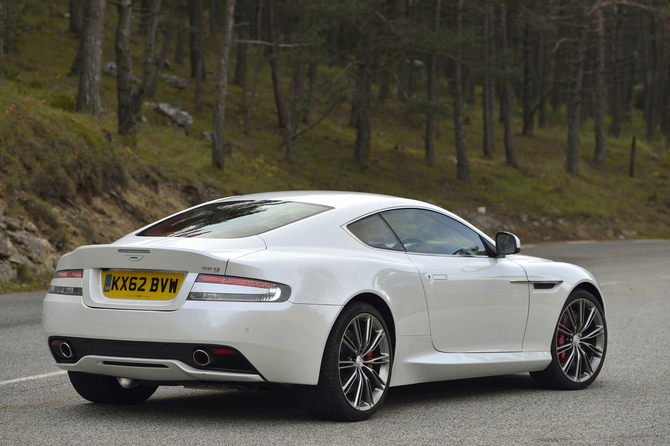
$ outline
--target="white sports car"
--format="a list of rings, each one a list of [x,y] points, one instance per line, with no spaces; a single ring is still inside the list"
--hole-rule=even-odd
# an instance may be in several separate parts
[[[317,418],[356,421],[370,418],[381,406],[390,387],[426,382],[527,372],[543,386],[560,389],[582,389],[594,382],[602,367],[608,342],[603,296],[595,277],[580,267],[521,255],[518,237],[502,231],[493,240],[454,214],[425,202],[371,194],[336,192],[279,192],[231,197],[202,204],[166,218],[130,234],[109,245],[83,246],[61,258],[43,304],[43,330],[57,366],[68,371],[73,388],[84,398],[97,403],[134,404],[148,399],[159,385],[256,389],[292,385],[304,409]]]

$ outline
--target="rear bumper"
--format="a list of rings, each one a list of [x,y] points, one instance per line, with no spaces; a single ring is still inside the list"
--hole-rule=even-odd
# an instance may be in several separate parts
[[[92,373],[152,382],[188,384],[198,382],[216,383],[253,384],[267,382],[257,374],[222,372],[210,372],[196,369],[176,360],[112,357],[89,355],[72,364],[58,363],[58,367],[64,370]]]
[[[92,354],[81,357],[74,363],[57,363],[61,369],[154,381],[228,382],[234,383],[265,382],[284,384],[317,385],[324,346],[333,323],[340,310],[340,306],[294,304],[290,303],[200,302],[186,301],[181,308],[171,311],[108,309],[91,308],[84,304],[81,296],[46,294],[43,304],[43,329],[46,338],[59,337],[117,341],[158,342],[180,344],[226,345],[238,350],[259,373],[233,373],[229,371],[206,371],[192,366],[174,358],[139,357],[118,351],[112,356]],[[157,366],[133,365],[143,363]]]

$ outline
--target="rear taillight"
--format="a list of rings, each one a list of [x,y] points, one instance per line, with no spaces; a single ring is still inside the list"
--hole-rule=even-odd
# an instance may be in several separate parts
[[[64,278],[83,278],[83,272],[82,268],[77,270],[64,270],[56,271],[53,277],[53,279]]]
[[[290,294],[290,288],[286,285],[253,279],[214,275],[200,274],[196,280],[188,296],[188,300],[201,301],[224,301],[247,302],[282,302],[287,300]]]
[[[81,280],[77,281],[59,280],[58,279],[83,279],[83,272],[82,268],[77,270],[64,270],[56,271],[49,287],[48,292],[52,294],[77,295],[78,296],[82,295],[82,291]]]

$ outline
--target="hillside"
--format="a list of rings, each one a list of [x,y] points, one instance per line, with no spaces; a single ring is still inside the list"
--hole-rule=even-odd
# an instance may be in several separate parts
[[[274,190],[316,189],[366,191],[420,199],[440,205],[470,220],[491,235],[502,229],[514,231],[524,243],[562,240],[652,238],[670,238],[670,154],[662,137],[646,143],[638,137],[635,177],[628,176],[631,138],[644,133],[640,110],[634,110],[619,139],[609,139],[606,168],[598,168],[592,163],[594,140],[590,118],[582,126],[580,175],[565,173],[565,120],[561,112],[551,117],[548,129],[536,129],[533,136],[514,136],[520,169],[505,166],[502,127],[496,126],[496,150],[492,160],[482,156],[481,107],[477,101],[466,107],[466,136],[472,182],[468,186],[457,180],[452,120],[442,119],[435,164],[425,163],[423,143],[424,116],[404,113],[401,102],[393,99],[383,106],[373,103],[371,163],[362,170],[353,159],[354,129],[348,126],[349,108],[345,103],[296,142],[290,164],[279,147],[283,134],[277,123],[268,63],[263,61],[249,136],[242,134],[245,113],[240,112],[242,89],[230,85],[224,134],[233,147],[223,172],[212,169],[210,145],[204,132],[210,131],[218,41],[208,41],[202,113],[194,113],[194,85],[190,79],[184,91],[169,87],[163,78],[152,102],[177,102],[194,117],[194,125],[183,128],[146,106],[134,140],[119,137],[116,132],[116,82],[113,76],[103,75],[103,102],[107,113],[100,120],[74,113],[78,78],[67,76],[78,43],[68,31],[67,2],[45,2],[41,13],[25,17],[26,26],[18,51],[5,57],[5,82],[0,91],[0,277],[11,280],[0,285],[0,291],[44,286],[58,256],[83,244],[108,243],[140,226],[201,201],[229,195]],[[109,6],[103,64],[114,60],[115,9]],[[319,67],[319,82],[331,82],[343,67]],[[143,46],[139,37],[133,42],[134,72],[139,75]],[[189,67],[174,65],[165,73],[188,79]],[[319,116],[326,105],[318,103],[312,116]],[[515,128],[521,130],[520,116],[515,117]],[[28,247],[43,246],[37,254]],[[441,87],[446,97],[448,82]]]

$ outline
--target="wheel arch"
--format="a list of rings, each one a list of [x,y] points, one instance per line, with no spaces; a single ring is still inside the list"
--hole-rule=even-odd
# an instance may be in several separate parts
[[[603,298],[601,293],[597,286],[592,283],[588,282],[582,282],[575,286],[573,291],[580,289],[588,292],[594,296],[601,306],[603,310],[603,313],[605,313],[605,307]]]
[[[383,317],[389,330],[389,337],[391,341],[391,345],[394,353],[395,353],[396,339],[396,330],[393,315],[388,304],[384,299],[377,295],[372,293],[362,293],[352,298],[347,304],[348,305],[354,302],[364,302],[373,306]]]

